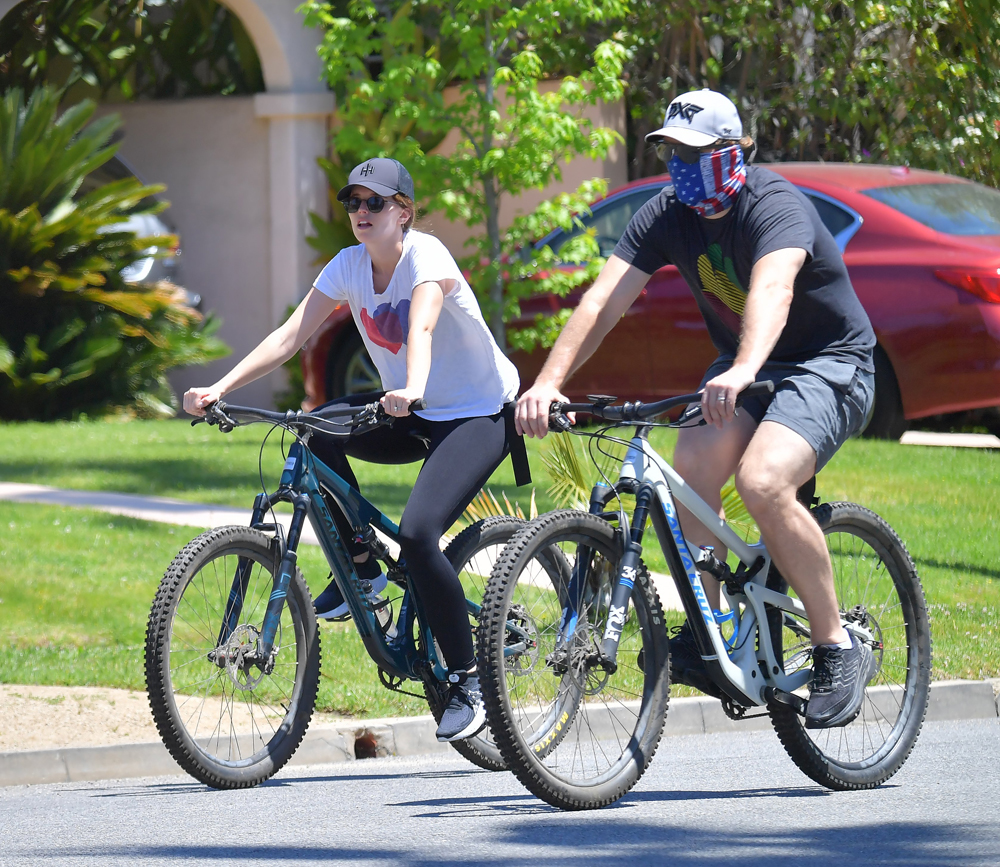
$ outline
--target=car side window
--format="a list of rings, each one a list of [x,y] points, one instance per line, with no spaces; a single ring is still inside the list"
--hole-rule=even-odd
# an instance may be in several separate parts
[[[598,204],[594,207],[591,215],[581,218],[584,228],[578,228],[570,232],[559,232],[546,241],[557,255],[563,245],[587,229],[592,229],[602,257],[606,258],[612,254],[633,215],[651,198],[660,192],[661,186],[651,186],[638,189]]]
[[[835,238],[845,229],[849,227],[854,221],[853,215],[825,199],[815,196],[803,191],[807,197],[817,210],[821,220]]]

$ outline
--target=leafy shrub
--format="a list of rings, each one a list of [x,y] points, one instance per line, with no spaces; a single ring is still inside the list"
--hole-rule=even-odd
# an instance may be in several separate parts
[[[114,228],[130,214],[152,212],[165,206],[150,197],[162,188],[143,185],[133,178],[108,184],[74,200],[84,176],[111,158],[117,147],[107,144],[119,121],[111,116],[88,123],[96,106],[87,100],[59,114],[60,91],[42,87],[26,99],[18,88],[0,98],[0,306],[0,418],[44,420],[125,409],[140,415],[171,415],[177,403],[165,373],[174,366],[200,364],[229,352],[214,335],[219,323],[185,305],[182,293],[170,283],[128,284],[121,269],[149,255],[149,247],[168,247],[172,238],[142,238]]]

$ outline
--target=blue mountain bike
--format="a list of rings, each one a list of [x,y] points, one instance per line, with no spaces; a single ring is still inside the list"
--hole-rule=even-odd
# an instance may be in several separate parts
[[[217,403],[207,409],[204,421],[227,433],[239,424],[264,423],[295,435],[275,492],[257,494],[249,526],[226,526],[201,534],[178,553],[164,575],[151,608],[145,641],[145,676],[153,716],[163,742],[181,767],[201,782],[220,789],[254,786],[273,775],[291,758],[306,733],[316,699],[320,669],[320,637],[309,590],[297,565],[297,551],[306,519],[310,521],[359,634],[385,688],[403,692],[407,684],[420,683],[435,719],[440,719],[447,696],[446,664],[426,624],[422,603],[412,591],[405,562],[395,559],[380,535],[398,540],[398,526],[310,452],[309,439],[314,431],[361,432],[393,423],[377,403],[361,408],[330,408],[311,413],[281,413]],[[475,629],[485,583],[502,548],[525,523],[513,517],[493,517],[467,527],[451,541],[445,552],[466,588],[469,615]],[[331,514],[339,508],[373,556],[383,562],[390,584],[382,599],[373,604],[370,585],[358,576]],[[478,767],[497,771],[506,767],[488,731],[452,745]],[[289,503],[294,509],[287,534],[272,514],[274,504]]]

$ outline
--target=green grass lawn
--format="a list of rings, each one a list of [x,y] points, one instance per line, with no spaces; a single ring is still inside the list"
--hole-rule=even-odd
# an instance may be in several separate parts
[[[157,583],[173,556],[198,531],[80,510],[0,502],[0,682],[142,687],[142,643],[147,614]],[[936,678],[1000,676],[1000,538],[993,518],[1000,513],[1000,453],[976,450],[925,448],[858,440],[849,442],[819,478],[818,492],[824,500],[852,499],[872,508],[894,525],[916,561],[931,608]],[[248,508],[259,486],[258,457],[265,427],[243,429],[230,434],[174,422],[16,424],[0,426],[0,480],[173,497]],[[325,710],[362,716],[424,712],[423,702],[383,690],[351,625],[323,625],[323,673],[319,705]],[[357,465],[363,489],[376,504],[398,519],[418,467]],[[300,564],[314,593],[323,587],[328,571],[317,548],[303,546]],[[540,511],[553,508],[536,441],[528,442]],[[516,490],[508,461],[488,484],[499,495],[504,490],[527,507],[527,489]],[[263,456],[265,482],[272,487],[284,459],[274,435]],[[673,432],[661,431],[653,441],[666,455],[672,450]],[[663,572],[662,556],[647,550],[650,567]],[[670,623],[680,622],[681,614],[670,614]]]

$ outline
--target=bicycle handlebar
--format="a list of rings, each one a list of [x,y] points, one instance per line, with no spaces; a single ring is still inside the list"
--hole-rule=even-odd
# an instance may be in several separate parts
[[[550,408],[549,417],[550,430],[561,432],[567,431],[571,426],[566,414],[571,412],[587,414],[610,421],[618,421],[627,423],[644,421],[667,412],[679,406],[701,402],[701,393],[678,396],[647,404],[638,401],[625,403],[621,405],[612,405],[613,398],[596,397],[592,403],[571,403],[553,402]],[[740,406],[745,399],[774,392],[774,382],[767,380],[751,384],[737,396],[736,406]],[[682,420],[690,420],[700,414],[700,405],[686,418],[682,415]]]
[[[228,433],[241,424],[263,421],[286,426],[291,425],[301,425],[332,420],[336,418],[350,417],[353,424],[369,423],[374,427],[392,423],[394,416],[390,416],[378,402],[356,407],[335,406],[310,412],[288,410],[284,413],[277,412],[251,407],[231,405],[218,401],[206,407],[205,416],[191,421],[192,426],[202,423],[219,426],[220,431]],[[409,407],[410,411],[426,409],[426,401],[421,398],[410,403]]]

